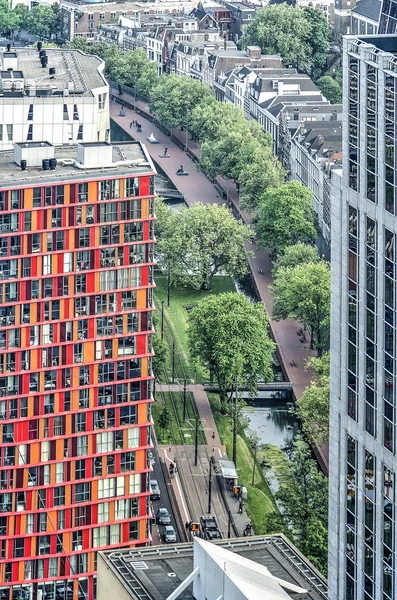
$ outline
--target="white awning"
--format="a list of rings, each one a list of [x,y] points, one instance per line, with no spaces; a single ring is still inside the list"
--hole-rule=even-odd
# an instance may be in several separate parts
[[[219,463],[222,472],[222,476],[226,479],[238,479],[238,475],[233,461],[224,460],[220,460]]]

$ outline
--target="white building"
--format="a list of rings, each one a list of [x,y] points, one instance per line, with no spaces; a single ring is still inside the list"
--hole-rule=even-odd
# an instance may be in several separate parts
[[[159,546],[120,549],[98,553],[98,569],[97,588],[98,600],[113,598],[120,600],[296,600],[327,600],[327,583],[309,561],[282,535],[274,535],[222,540],[212,543],[195,536],[193,542],[172,544],[167,547]]]
[[[46,54],[40,57],[36,48],[18,49],[0,54],[0,150],[11,149],[14,143],[45,140],[53,144],[74,144],[79,141],[84,142],[108,141],[109,136],[109,87],[103,74],[104,62],[98,58],[76,50],[52,49],[45,50]]]

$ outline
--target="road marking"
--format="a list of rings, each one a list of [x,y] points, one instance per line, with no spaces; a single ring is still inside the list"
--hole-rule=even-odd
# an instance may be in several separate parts
[[[179,470],[174,476],[180,497],[180,498],[185,516],[186,522],[190,521],[189,515],[187,509],[184,498],[179,481]],[[167,451],[164,447],[164,453],[166,460],[171,461],[171,460],[167,455]]]

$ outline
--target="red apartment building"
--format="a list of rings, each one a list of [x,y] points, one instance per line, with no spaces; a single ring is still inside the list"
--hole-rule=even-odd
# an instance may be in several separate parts
[[[150,427],[153,285],[154,200],[153,179],[155,170],[145,148],[140,143],[90,143],[57,148],[48,143],[15,144],[14,151],[0,152],[0,600],[93,600],[95,593],[96,549],[144,545],[150,541],[148,487]]]

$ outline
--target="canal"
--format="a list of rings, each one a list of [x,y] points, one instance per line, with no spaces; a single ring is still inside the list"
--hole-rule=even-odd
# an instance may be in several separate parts
[[[254,432],[260,444],[264,444],[270,446],[266,452],[267,459],[272,466],[267,472],[267,477],[273,491],[277,491],[279,478],[277,478],[274,469],[274,462],[282,460],[285,448],[293,442],[296,436],[300,431],[300,425],[294,414],[290,409],[292,405],[290,396],[284,392],[261,393],[261,398],[249,400],[243,414],[247,424],[247,434]],[[239,293],[243,293],[251,301],[257,301],[257,296],[249,273],[240,281],[235,281],[236,289]],[[155,179],[155,190],[165,190],[176,191],[172,183],[157,165],[158,174]],[[131,141],[133,138],[111,119],[111,138],[112,142],[123,141]],[[276,356],[273,361],[273,371],[274,381],[285,381],[283,374]],[[172,206],[176,208],[187,205],[183,202],[172,202]]]

